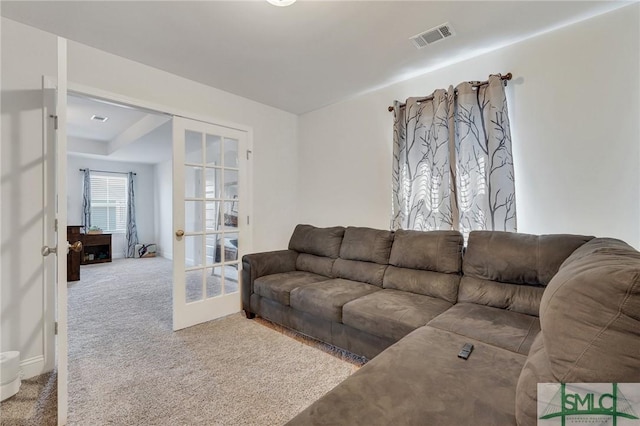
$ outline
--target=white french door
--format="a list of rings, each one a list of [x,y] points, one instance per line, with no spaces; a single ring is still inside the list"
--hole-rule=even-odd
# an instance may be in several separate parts
[[[248,213],[247,132],[175,116],[173,122],[173,287],[173,329],[177,330],[234,313],[241,309],[240,291],[241,257],[247,245]]]

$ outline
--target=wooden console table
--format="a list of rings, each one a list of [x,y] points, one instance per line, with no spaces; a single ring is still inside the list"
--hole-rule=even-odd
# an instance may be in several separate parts
[[[81,265],[110,262],[112,261],[112,234],[80,234],[80,241],[82,241],[83,247],[81,255]]]

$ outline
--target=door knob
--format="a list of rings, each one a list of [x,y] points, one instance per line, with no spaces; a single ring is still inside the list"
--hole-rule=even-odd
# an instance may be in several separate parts
[[[41,249],[41,255],[45,257],[53,253],[53,254],[57,253],[57,248],[55,247],[43,246]]]
[[[176,231],[175,234],[177,237],[181,237],[184,236],[184,231],[180,229]]]
[[[81,252],[83,248],[82,242],[80,241],[76,241],[75,243],[71,244],[69,244],[69,249],[74,252]]]

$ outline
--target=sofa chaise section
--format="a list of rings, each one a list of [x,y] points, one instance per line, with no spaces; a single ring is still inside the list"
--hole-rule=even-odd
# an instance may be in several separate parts
[[[364,366],[289,422],[288,426],[308,425],[345,426],[379,426],[396,425],[411,426],[434,425],[446,426],[483,425],[515,425],[515,393],[518,377],[526,358],[522,355],[456,334],[426,326],[414,331],[370,361]],[[467,361],[456,357],[463,344],[469,342],[476,347]]]

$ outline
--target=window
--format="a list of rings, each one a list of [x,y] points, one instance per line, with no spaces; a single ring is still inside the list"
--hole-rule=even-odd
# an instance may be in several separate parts
[[[127,177],[118,177],[98,175],[91,175],[91,224],[100,228],[106,232],[126,232],[127,206]]]

